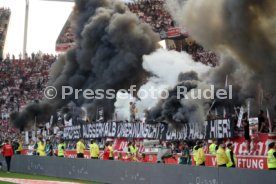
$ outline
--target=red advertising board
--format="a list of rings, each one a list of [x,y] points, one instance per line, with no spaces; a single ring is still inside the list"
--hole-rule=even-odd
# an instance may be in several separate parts
[[[259,170],[266,170],[268,169],[267,162],[267,158],[263,156],[243,156],[239,155],[241,156],[237,156],[237,161],[236,166],[239,168],[243,168]]]
[[[262,170],[267,170],[267,160],[265,156],[249,156],[251,155],[245,156],[241,155],[237,155],[236,158],[236,167],[239,168],[253,169]],[[213,155],[206,155],[206,160],[205,162],[206,166],[212,167],[216,167],[216,157]]]
[[[255,134],[251,136],[251,141],[247,143],[244,138],[245,137],[237,137],[227,141],[226,143],[231,142],[233,145],[234,150],[233,150],[236,155],[247,155],[262,156],[266,156],[267,154],[268,148],[268,144],[276,140],[276,138],[275,134],[267,134],[263,133],[261,134]]]
[[[169,28],[167,32],[167,38],[173,38],[181,36],[181,29],[178,27],[172,27],[174,28]]]
[[[266,157],[262,156],[244,156],[240,155],[236,157],[236,167],[238,168],[242,168],[260,170],[267,170],[267,161]],[[215,156],[211,155],[206,155],[206,163],[205,161],[206,166],[211,167],[216,167],[216,160]],[[148,154],[145,159],[146,161],[147,162],[157,163],[157,155],[155,154]],[[67,150],[65,153],[65,157],[68,158],[76,158],[76,151],[74,150]],[[168,164],[178,164],[179,160],[178,156],[176,154],[175,159],[171,158],[165,160],[165,163]],[[115,159],[118,160],[118,153],[121,153],[123,157],[127,154],[124,152],[115,152],[114,155],[115,155]],[[90,158],[90,154],[89,151],[85,151],[85,155],[84,153],[85,158]]]
[[[65,43],[61,44],[56,44],[56,51],[59,52],[65,52],[66,51],[74,45],[73,43]]]
[[[242,168],[260,170],[267,170],[267,160],[265,156],[247,156],[239,155],[235,157],[237,162],[236,165],[237,168]],[[206,160],[205,162],[206,166],[211,167],[216,167],[216,159],[214,155],[206,155]],[[147,162],[157,163],[157,155],[155,154],[147,154],[145,160]],[[77,155],[75,150],[66,150],[65,153],[65,157],[68,158],[76,158],[76,154]],[[171,158],[165,160],[166,165],[167,164],[178,164],[179,160],[179,159],[177,155],[175,155],[175,159]],[[126,154],[126,152],[118,151],[114,151],[115,160],[118,160],[119,152],[123,158]],[[87,149],[84,154],[84,157],[88,159],[89,157],[90,159],[90,153]],[[26,151],[25,149],[22,153],[22,154],[26,155]],[[121,158],[120,160],[125,160]]]

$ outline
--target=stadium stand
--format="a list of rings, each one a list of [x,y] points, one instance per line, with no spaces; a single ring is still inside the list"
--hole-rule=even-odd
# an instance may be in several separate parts
[[[7,32],[10,18],[11,13],[10,9],[7,9],[2,7],[1,9],[0,7],[0,62],[3,58],[3,53],[5,42]]]
[[[74,45],[74,36],[73,31],[72,29],[70,19],[71,21],[72,14],[70,14],[70,15],[62,29],[58,38],[56,42],[56,51],[59,52],[63,52],[65,51]]]
[[[174,27],[174,23],[172,18],[170,14],[165,10],[164,5],[165,1],[163,0],[152,0],[150,1],[146,0],[142,0],[137,2],[129,3],[127,5],[131,12],[135,13],[139,18],[141,21],[150,24],[155,32],[160,32],[163,30],[167,31],[170,27]]]
[[[5,139],[9,139],[13,140],[19,138],[20,136],[20,131],[18,129],[12,128],[8,121],[9,120],[6,120],[0,119],[0,143],[4,142]]]
[[[27,104],[32,101],[41,99],[43,95],[43,90],[48,80],[48,72],[52,64],[55,60],[55,56],[46,54],[46,55],[33,53],[32,56],[25,60],[15,59],[14,54],[11,59],[7,58],[0,63],[0,75],[1,79],[0,84],[0,103],[1,119],[7,119],[9,116],[9,112],[14,111],[19,111],[19,109]]]
[[[214,52],[206,50],[200,45],[193,40],[189,39],[191,38],[186,38],[179,44],[178,45],[179,41],[176,41],[177,45],[175,49],[178,51],[184,51],[190,54],[192,57],[194,61],[204,63],[202,64],[208,65],[214,67],[217,65],[218,65],[219,58],[218,57]]]

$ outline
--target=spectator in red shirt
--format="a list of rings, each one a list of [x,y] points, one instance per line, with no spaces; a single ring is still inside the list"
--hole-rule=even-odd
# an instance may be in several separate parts
[[[12,146],[9,141],[10,140],[5,140],[5,143],[2,150],[2,153],[5,158],[7,166],[8,173],[10,170],[10,166],[12,157],[14,153],[13,150]]]
[[[103,155],[103,160],[109,160],[110,151],[109,148],[109,143],[108,141],[105,145],[105,147]]]

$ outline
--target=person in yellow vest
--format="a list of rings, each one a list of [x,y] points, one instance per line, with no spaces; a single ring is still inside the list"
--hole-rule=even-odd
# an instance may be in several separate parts
[[[226,165],[229,161],[224,148],[225,148],[225,145],[222,141],[220,144],[219,142],[219,146],[217,151],[216,152],[216,156],[217,166],[220,167],[226,167]]]
[[[84,141],[81,137],[77,143],[77,147],[76,145],[77,149],[77,158],[84,158],[84,154],[85,148]]]
[[[197,157],[196,159],[197,151],[195,148],[198,146],[199,141],[196,141],[196,143],[194,147],[193,148],[193,157],[195,164],[197,159]]]
[[[113,154],[114,150],[112,146],[113,145],[112,141],[109,141],[109,147],[108,145],[109,153],[109,160],[114,160],[114,152]]]
[[[17,143],[18,143],[18,147],[15,151],[17,155],[18,153],[20,156],[22,149],[23,151],[23,141],[22,140],[18,140]]]
[[[198,142],[198,145],[194,148],[195,150],[195,160],[196,166],[205,166],[205,154],[203,148],[203,142]]]
[[[92,159],[98,159],[99,157],[100,152],[99,147],[96,143],[95,140],[91,140],[90,151],[91,160]]]
[[[129,142],[127,146],[127,152],[125,157],[123,158],[127,160],[128,159],[132,158],[131,151],[132,142]]]
[[[209,147],[209,154],[214,155],[216,155],[217,145],[217,141],[215,140],[213,140]]]
[[[268,169],[271,170],[276,170],[276,153],[275,142],[269,144],[269,149],[267,157],[267,161]]]
[[[235,167],[236,165],[236,158],[233,152],[232,143],[228,143],[227,145],[226,152],[227,157],[229,161],[228,162],[226,165],[228,167]]]
[[[130,154],[132,162],[133,161],[137,161],[137,155],[138,149],[134,143],[130,142],[129,141],[128,147],[128,151]]]
[[[66,145],[64,142],[64,139],[60,139],[60,143],[58,145],[58,151],[57,156],[60,157],[64,157]]]
[[[41,139],[40,140],[38,143],[37,148],[37,152],[39,156],[46,156],[46,152],[45,149],[46,151],[46,146],[45,142]]]
[[[133,158],[134,159],[132,160],[137,161],[138,152],[138,148],[135,142],[133,144],[133,152],[132,150],[133,154],[132,152]]]

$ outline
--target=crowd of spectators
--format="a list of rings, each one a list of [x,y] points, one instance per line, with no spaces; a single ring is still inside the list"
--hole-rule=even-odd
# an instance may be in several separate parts
[[[11,13],[10,9],[2,8],[0,8],[0,61],[2,58],[3,51],[6,35],[7,31],[10,18]]]
[[[184,51],[185,51],[191,55],[194,61],[204,63],[202,64],[208,65],[214,67],[218,65],[219,58],[218,57],[214,52],[206,50],[200,45],[195,42],[186,42],[186,43],[182,49]]]
[[[162,30],[167,31],[168,29],[169,28],[174,26],[173,20],[170,14],[165,10],[164,6],[165,0],[139,0],[139,1],[128,3],[127,5],[130,11],[134,13],[139,17],[140,21],[150,24],[153,30],[158,33],[162,31]]]
[[[0,119],[0,145],[5,139],[9,139],[12,140],[17,138],[21,136],[21,134],[19,130],[18,129],[12,128],[8,121],[9,120]]]
[[[219,59],[219,58],[214,52],[206,50],[199,44],[195,42],[195,41],[188,37],[180,40],[173,40],[169,42],[168,47],[169,50],[175,50],[180,52],[182,51],[186,52],[191,55],[194,61],[204,63],[202,64],[208,65],[214,67],[218,65]]]
[[[71,19],[72,14],[71,14],[65,24],[56,42],[56,51],[59,52],[64,52],[70,48],[74,45],[74,34],[72,26],[70,21]]]
[[[23,107],[30,102],[37,100],[40,100],[43,96],[43,90],[48,80],[48,72],[52,64],[55,60],[55,56],[51,55],[38,53],[38,54],[32,53],[31,57],[27,57],[23,60],[20,53],[19,59],[15,59],[14,54],[11,59],[8,53],[6,59],[0,62],[0,79],[1,77],[0,86],[0,119],[8,119],[10,112],[15,111],[19,111],[19,108]]]
[[[72,30],[71,25],[68,20],[63,30],[62,31],[62,32],[57,41],[57,44],[72,43],[74,42],[74,35]]]

